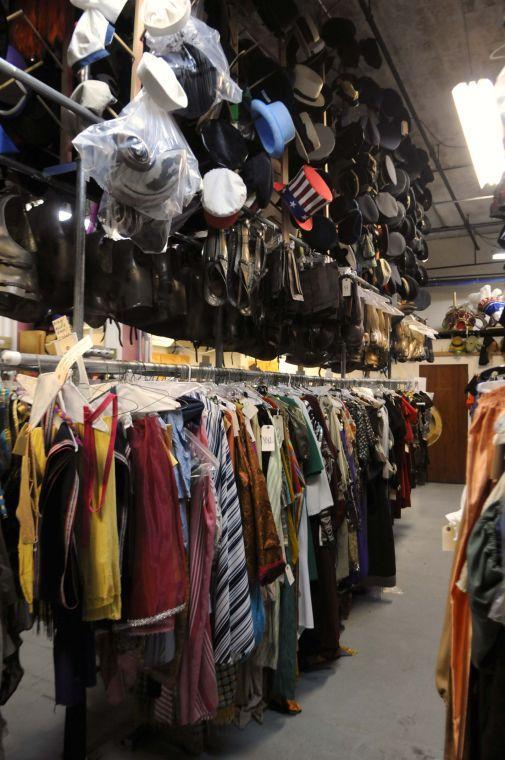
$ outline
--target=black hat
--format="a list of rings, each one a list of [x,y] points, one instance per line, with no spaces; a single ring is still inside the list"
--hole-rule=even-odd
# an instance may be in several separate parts
[[[415,255],[410,247],[406,247],[401,256],[397,258],[396,263],[400,272],[404,275],[404,274],[408,274],[413,277],[417,272],[418,264]]]
[[[336,46],[337,53],[344,67],[355,68],[359,65],[360,54],[361,55],[360,47],[357,41],[354,37],[350,37],[345,40],[339,42]]]
[[[363,128],[360,122],[353,122],[336,135],[335,148],[335,154],[346,159],[351,159],[357,156],[363,146],[365,139]]]
[[[383,189],[388,192],[396,198],[398,198],[408,193],[410,186],[410,178],[406,171],[400,167],[396,167],[396,183],[386,185]]]
[[[336,226],[332,219],[328,218],[321,214],[318,214],[313,217],[313,225],[312,230],[308,231],[302,230],[302,237],[306,243],[310,245],[314,250],[322,252],[333,249],[338,245],[339,240]]]
[[[389,233],[388,249],[385,253],[385,257],[395,259],[401,256],[404,252],[406,248],[406,242],[403,236],[398,231],[394,231]]]
[[[398,148],[402,140],[401,122],[394,120],[391,121],[387,120],[381,120],[378,124],[378,129],[380,137],[380,146],[392,151]]]
[[[376,198],[376,201],[380,215],[380,221],[387,224],[390,219],[396,219],[398,212],[398,203],[394,197],[389,193],[383,192],[379,192]]]
[[[382,103],[383,91],[379,84],[369,77],[362,77],[358,79],[359,101],[364,104],[375,109],[379,109]]]
[[[313,19],[307,12],[296,19],[293,29],[294,34],[290,42],[290,46],[293,50],[296,47],[294,62],[298,62],[305,63],[309,61],[314,64],[326,55],[326,46]]]
[[[424,236],[418,233],[411,242],[411,246],[418,260],[424,262],[428,260],[429,256],[429,252],[427,244]]]
[[[357,207],[354,200],[345,196],[341,195],[333,199],[329,206],[329,213],[334,222],[338,224],[341,221],[353,210]]]
[[[418,263],[416,268],[415,277],[420,286],[424,287],[428,284],[429,278],[427,270],[423,265]]]
[[[423,311],[431,305],[432,300],[430,291],[423,287],[420,287],[416,296],[413,300],[415,307],[415,311]]]
[[[238,129],[228,122],[221,119],[213,119],[206,122],[203,127],[201,133],[202,141],[213,162],[219,166],[233,170],[240,169],[246,160],[248,155],[248,146],[246,141]]]
[[[401,278],[401,286],[398,286],[398,292],[404,300],[413,301],[417,297],[419,289],[418,285],[415,279],[411,276],[407,274],[403,274]]]
[[[294,0],[254,0],[254,4],[265,26],[278,37],[284,37],[288,28],[294,23],[299,14],[298,9]]]
[[[255,193],[257,205],[261,208],[266,208],[270,201],[273,190],[273,173],[271,159],[264,151],[246,160],[241,173],[242,178],[246,186],[248,193]]]
[[[379,211],[376,203],[372,196],[368,193],[358,197],[357,201],[363,217],[363,223],[368,224],[376,224],[379,219]]]
[[[362,215],[357,203],[354,201],[353,207],[338,224],[338,235],[341,242],[348,245],[352,245],[360,239],[362,232]]]
[[[380,68],[382,64],[382,57],[380,53],[379,47],[375,38],[368,38],[360,40],[359,45],[361,53],[366,63],[370,66],[376,69]]]
[[[387,88],[382,91],[381,110],[383,116],[389,119],[401,119],[405,109],[402,98],[398,92],[391,88]]]
[[[184,118],[189,119],[198,118],[207,112],[216,101],[218,78],[217,70],[212,64],[209,58],[202,53],[198,48],[185,42],[179,50],[173,51],[163,56],[169,64],[187,96],[188,100],[188,106],[177,113]]]
[[[356,33],[356,26],[350,19],[339,17],[334,17],[326,21],[321,30],[321,36],[329,47],[335,47],[340,43],[344,42],[350,38],[354,37]]]

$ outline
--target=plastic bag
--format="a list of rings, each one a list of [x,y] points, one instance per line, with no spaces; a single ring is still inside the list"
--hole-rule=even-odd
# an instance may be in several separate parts
[[[181,31],[173,35],[162,37],[154,37],[146,33],[146,43],[151,52],[163,57],[171,66],[177,78],[188,96],[189,106],[178,113],[186,118],[197,118],[205,113],[214,105],[224,100],[234,103],[240,103],[242,99],[242,90],[230,76],[229,65],[220,42],[220,33],[192,15]]]
[[[172,117],[157,105],[145,91],[141,91],[123,110],[118,118],[88,127],[72,141],[81,158],[86,176],[91,177],[116,200],[152,218],[165,221],[182,212],[184,207],[201,187],[201,179],[196,158]]]
[[[129,206],[124,205],[105,192],[101,200],[98,215],[106,236],[114,240],[131,239],[145,254],[157,254],[166,252],[173,219],[163,220],[154,219]]]

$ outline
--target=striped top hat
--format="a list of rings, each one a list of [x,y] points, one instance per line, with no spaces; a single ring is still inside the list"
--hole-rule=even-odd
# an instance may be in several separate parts
[[[312,231],[313,223],[312,217],[325,206],[330,203],[333,197],[331,190],[323,179],[313,167],[304,165],[293,179],[286,185],[275,183],[274,188],[280,195],[283,203],[300,228]]]

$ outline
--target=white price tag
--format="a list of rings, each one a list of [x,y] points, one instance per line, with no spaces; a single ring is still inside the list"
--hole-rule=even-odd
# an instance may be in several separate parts
[[[351,281],[348,277],[344,277],[342,280],[342,296],[345,297],[349,297],[351,294]]]
[[[65,316],[63,316],[54,320],[53,321],[53,326],[55,330],[56,337],[60,340],[68,337],[72,332],[68,318]]]
[[[65,353],[55,369],[54,375],[60,387],[63,385],[73,364],[77,361],[78,357],[82,356],[86,351],[90,350],[93,346],[92,340],[90,336],[86,336],[73,346]]]
[[[282,446],[284,439],[284,421],[281,415],[276,415],[273,419],[275,428],[280,446]]]
[[[263,425],[261,428],[261,444],[263,452],[271,452],[275,450],[275,429],[273,425]]]
[[[295,581],[295,578],[291,568],[289,564],[287,564],[285,570],[285,575],[289,585],[293,585]]]

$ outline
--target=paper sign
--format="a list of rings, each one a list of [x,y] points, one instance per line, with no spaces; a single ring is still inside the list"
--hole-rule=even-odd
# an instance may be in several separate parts
[[[275,450],[275,429],[273,425],[263,425],[261,428],[261,444],[263,452],[271,452]]]
[[[454,527],[450,525],[446,525],[442,527],[442,551],[454,551],[456,544],[455,540]]]
[[[56,338],[59,340],[66,338],[72,334],[72,332],[68,318],[66,316],[62,316],[62,317],[55,319],[52,323],[55,330]]]
[[[289,585],[292,586],[295,581],[295,579],[291,568],[289,564],[287,564],[285,570],[285,575]]]
[[[349,297],[351,294],[351,281],[348,277],[344,277],[342,280],[342,293],[343,297]]]

